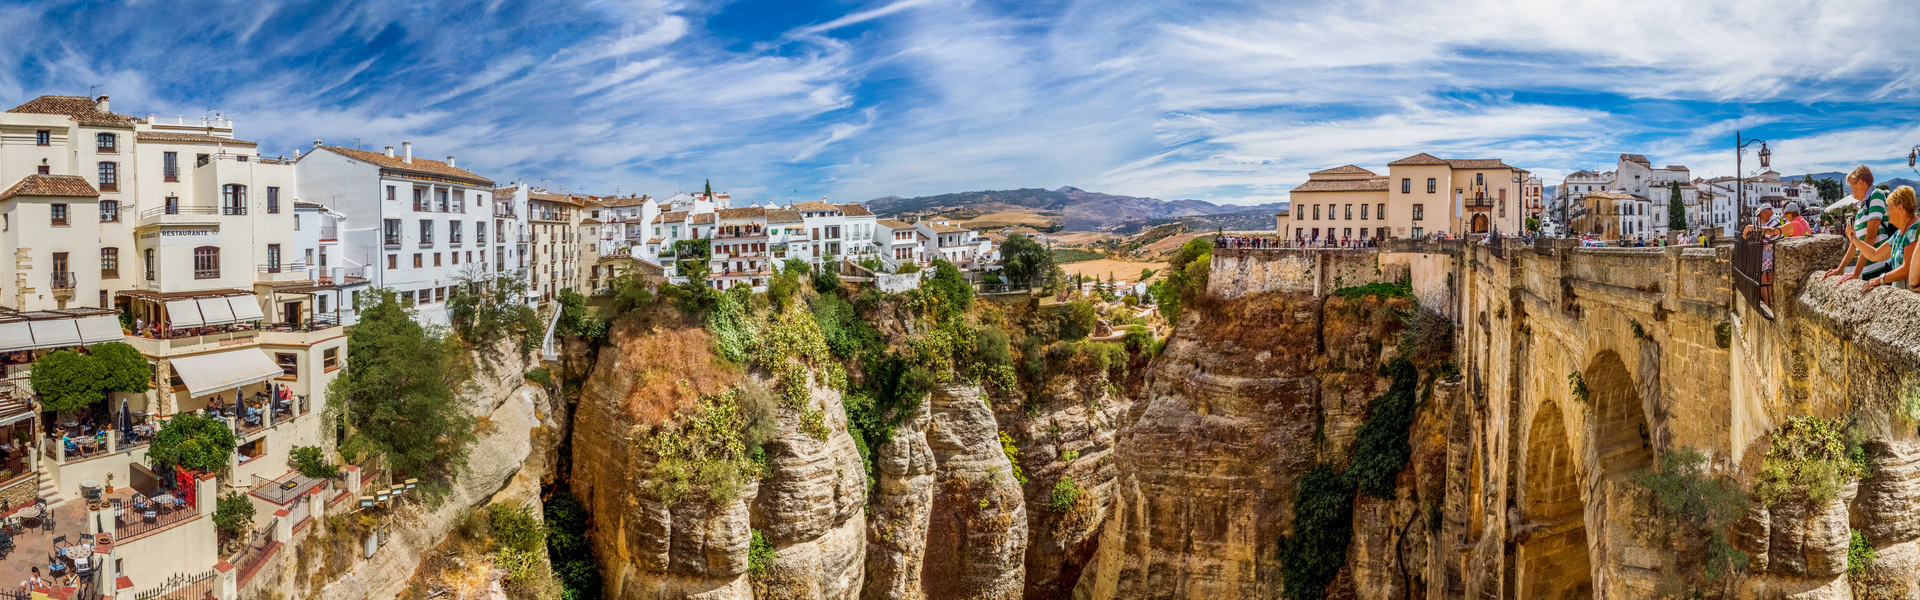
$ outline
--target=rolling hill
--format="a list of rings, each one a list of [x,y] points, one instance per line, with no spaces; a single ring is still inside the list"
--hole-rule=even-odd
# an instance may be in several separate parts
[[[1256,205],[1221,205],[1199,200],[1166,200],[1091,192],[1068,186],[1052,190],[1034,188],[964,192],[912,198],[892,196],[868,200],[864,204],[869,210],[884,218],[947,215],[958,218],[981,219],[980,225],[988,227],[1015,220],[1018,215],[1033,215],[1021,221],[1031,224],[1040,219],[1063,226],[1067,231],[1091,231],[1108,230],[1129,222],[1245,213],[1270,215],[1285,207],[1284,203]]]
[[[1880,179],[1875,185],[1884,184],[1892,188],[1897,188],[1901,186],[1910,186],[1920,190],[1920,182],[1902,177],[1896,177],[1889,179]],[[1809,175],[1815,179],[1829,178],[1841,182],[1845,181],[1845,172],[1830,172],[1816,173]],[[1782,181],[1799,181],[1806,175],[1782,176]],[[1884,178],[1886,174],[1875,174]]]

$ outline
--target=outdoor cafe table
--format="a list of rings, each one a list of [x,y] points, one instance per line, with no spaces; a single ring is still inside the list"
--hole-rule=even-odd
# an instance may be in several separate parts
[[[20,509],[14,514],[24,519],[36,519],[40,517],[42,510],[38,504],[33,504]]]
[[[93,552],[90,546],[68,546],[63,551],[64,556],[76,562],[89,560]]]

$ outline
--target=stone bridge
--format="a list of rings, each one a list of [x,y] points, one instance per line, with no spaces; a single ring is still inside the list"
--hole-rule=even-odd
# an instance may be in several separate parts
[[[1907,398],[1920,397],[1920,294],[1884,289],[1862,296],[1857,283],[1839,287],[1816,276],[1838,260],[1842,242],[1832,235],[1785,242],[1777,248],[1773,316],[1755,310],[1732,288],[1732,247],[1582,248],[1567,239],[1505,249],[1460,242],[1394,242],[1369,250],[1217,250],[1211,291],[1230,296],[1260,291],[1316,292],[1377,281],[1410,279],[1421,303],[1454,319],[1464,390],[1449,407],[1448,490],[1442,539],[1460,549],[1429,569],[1429,598],[1651,598],[1676,569],[1675,551],[1653,517],[1647,492],[1629,478],[1669,452],[1690,447],[1708,457],[1711,467],[1749,485],[1761,466],[1771,428],[1793,415],[1847,418],[1860,426],[1885,461],[1910,461],[1917,435]],[[1849,525],[1891,531],[1872,540],[1883,556],[1900,557],[1907,581],[1920,562],[1920,473],[1911,486],[1867,485],[1834,506],[1803,508],[1789,516],[1758,509],[1758,529],[1743,546],[1755,567],[1726,586],[1732,597],[1850,597],[1844,567]],[[1912,589],[1875,597],[1920,598],[1920,583]],[[1841,559],[1837,570],[1828,565],[1836,538]],[[1895,507],[1893,516],[1871,514],[1881,505]]]

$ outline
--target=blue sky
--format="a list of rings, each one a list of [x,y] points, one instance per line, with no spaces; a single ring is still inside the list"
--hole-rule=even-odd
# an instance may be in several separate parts
[[[288,154],[317,140],[373,149],[411,139],[422,156],[459,155],[461,165],[503,182],[518,180],[586,193],[696,191],[704,180],[753,201],[829,197],[837,202],[971,190],[1070,185],[1110,193],[1231,202],[1278,202],[1311,171],[1350,162],[1373,168],[1420,150],[1447,157],[1499,157],[1556,182],[1568,171],[1609,165],[1623,151],[1693,168],[1696,175],[1732,175],[1735,129],[1771,140],[1775,167],[1789,174],[1843,169],[1864,161],[1886,176],[1916,176],[1903,162],[1908,148],[1920,142],[1919,10],[1890,1],[1509,0],[1309,2],[1193,2],[920,0],[679,2],[671,0],[596,0],[436,2],[12,2],[0,5],[0,101],[10,105],[44,94],[110,93],[116,112],[170,116],[225,112],[267,154]]]

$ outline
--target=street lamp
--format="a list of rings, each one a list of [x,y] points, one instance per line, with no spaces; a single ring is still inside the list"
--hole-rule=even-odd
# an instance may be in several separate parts
[[[1920,168],[1916,168],[1916,163],[1920,161],[1920,145],[1916,145],[1910,150],[1908,158],[1908,164],[1911,169],[1915,170],[1916,173],[1920,173]]]
[[[1741,132],[1736,131],[1736,197],[1741,213],[1741,223],[1745,223],[1750,217],[1750,208],[1744,198],[1744,173],[1741,163],[1746,147],[1756,143],[1760,144],[1761,148],[1758,154],[1762,168],[1769,168],[1771,152],[1767,147],[1767,141],[1748,138],[1743,138]]]

